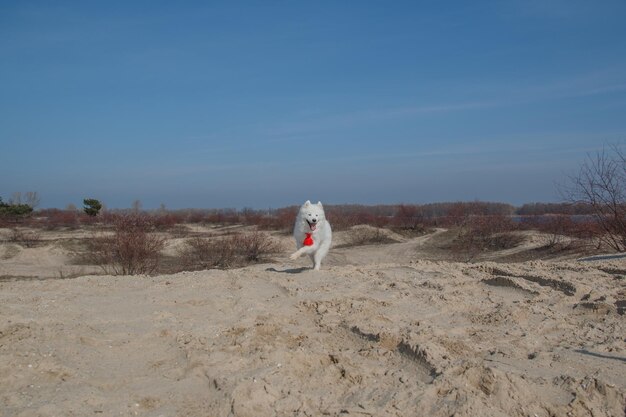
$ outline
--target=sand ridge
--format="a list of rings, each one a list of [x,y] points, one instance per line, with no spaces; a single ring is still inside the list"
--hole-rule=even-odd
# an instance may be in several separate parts
[[[626,387],[626,326],[620,304],[626,297],[626,262],[620,259],[588,262],[534,262],[512,264],[415,261],[330,266],[318,273],[305,268],[305,264],[281,262],[226,271],[214,270],[149,277],[95,276],[64,280],[0,282],[0,408],[3,416],[102,415],[190,416],[329,415],[536,416],[563,415],[618,416],[624,414]]]

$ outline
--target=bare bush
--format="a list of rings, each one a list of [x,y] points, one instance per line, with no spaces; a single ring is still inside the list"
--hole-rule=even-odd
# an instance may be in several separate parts
[[[280,245],[274,240],[266,234],[259,232],[253,232],[240,235],[236,235],[232,238],[239,237],[244,241],[242,242],[237,242],[242,248],[240,253],[243,255],[243,259],[248,262],[259,262],[267,255],[275,253],[280,250]]]
[[[527,226],[544,233],[545,248],[550,249],[564,249],[566,245],[570,243],[572,238],[580,235],[579,225],[576,224],[569,215],[558,215],[537,216],[531,220],[525,222]]]
[[[516,226],[508,216],[500,215],[493,215],[491,216],[471,216],[467,217],[460,227],[458,235],[450,247],[451,250],[465,254],[470,260],[482,252],[509,249],[518,245],[522,242],[523,237],[513,232],[518,228]]]
[[[362,225],[369,225],[375,227],[385,227],[389,222],[391,213],[393,210],[393,206],[373,206],[351,205],[327,205],[325,208],[326,216],[332,225],[333,229],[337,231],[342,230],[346,230],[353,226]]]
[[[546,244],[545,246],[550,249],[563,246],[563,244],[567,241],[566,234],[571,226],[571,221],[568,216],[554,216],[544,228],[545,233]]]
[[[522,216],[532,216],[555,215],[555,214],[562,215],[589,215],[593,214],[591,206],[585,203],[574,203],[569,202],[555,203],[541,203],[535,202],[533,203],[527,203],[516,209],[515,214]]]
[[[295,219],[299,208],[296,206],[291,206],[273,210],[265,216],[260,217],[259,222],[257,225],[261,230],[275,230],[285,234],[290,234],[293,229]]]
[[[260,232],[236,234],[218,238],[193,238],[187,241],[185,247],[179,252],[184,268],[192,270],[215,268],[228,268],[237,267],[266,260],[268,256],[280,251],[280,245],[267,234]]]
[[[17,228],[12,228],[9,233],[8,241],[13,243],[17,243],[26,247],[31,248],[37,246],[41,241],[41,234],[36,231]]]
[[[619,146],[615,145],[598,152],[594,155],[589,155],[576,176],[570,178],[570,186],[565,189],[566,196],[573,202],[589,204],[601,232],[598,238],[615,251],[626,252],[626,156]]]
[[[150,274],[156,270],[162,258],[161,251],[164,247],[165,239],[153,233],[154,226],[151,220],[147,215],[139,213],[133,213],[116,217],[113,234],[97,236],[90,241],[90,250],[87,257],[92,263],[101,267],[105,273],[116,275]]]
[[[392,221],[392,225],[396,228],[405,230],[422,231],[424,230],[424,216],[422,211],[419,207],[412,205],[399,205],[396,212],[394,214]]]
[[[223,243],[221,239],[212,239],[196,237],[187,241],[185,247],[180,252],[180,256],[184,270],[198,270],[219,267],[225,268],[231,266],[234,259],[234,247]]]
[[[463,226],[473,218],[479,217],[492,218],[507,218],[515,212],[514,206],[502,203],[485,202],[475,201],[473,202],[437,203],[422,206],[421,211],[425,214],[425,218],[430,220],[433,225],[443,227]]]
[[[78,211],[74,210],[44,209],[37,212],[41,219],[41,225],[48,230],[56,230],[62,228],[77,229],[80,225],[80,214]]]
[[[153,217],[154,226],[160,230],[173,230],[176,226],[180,226],[180,221],[176,216],[171,214],[164,211],[161,212],[154,216]]]
[[[34,209],[38,207],[40,203],[41,199],[38,193],[39,192],[37,192],[30,191],[25,193],[24,198],[24,203],[28,205]]]

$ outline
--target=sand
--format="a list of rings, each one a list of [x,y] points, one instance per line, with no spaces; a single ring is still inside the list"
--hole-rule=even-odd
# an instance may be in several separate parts
[[[428,261],[420,259],[419,247],[433,235],[394,244],[332,250],[322,271],[309,271],[307,261],[289,262],[286,253],[272,263],[225,271],[213,270],[156,276],[87,276],[70,279],[6,280],[0,283],[0,416],[363,416],[625,416],[626,399],[626,259],[600,258],[587,261],[559,260],[518,263]],[[16,254],[1,261],[6,273],[27,255]]]

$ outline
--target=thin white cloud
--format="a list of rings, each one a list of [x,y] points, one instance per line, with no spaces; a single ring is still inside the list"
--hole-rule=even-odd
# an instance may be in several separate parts
[[[622,133],[603,133],[582,135],[578,134],[543,134],[505,135],[483,140],[475,141],[470,144],[454,145],[449,145],[445,147],[419,151],[395,152],[367,152],[348,155],[338,155],[322,156],[317,159],[317,163],[382,162],[398,162],[402,161],[421,162],[431,162],[435,159],[442,160],[453,158],[458,161],[484,156],[495,155],[511,155],[534,154],[544,157],[550,155],[581,154],[594,152],[602,148],[602,144],[594,145],[570,145],[568,140],[579,140],[583,143],[588,143],[590,139],[594,139],[599,137],[615,139],[626,136],[626,132]],[[433,140],[424,140],[424,143],[433,143]]]
[[[568,97],[581,97],[597,95],[602,94],[616,93],[621,92],[626,92],[626,83],[621,83],[623,84],[618,84],[602,86],[588,89],[589,90],[581,90],[577,92],[572,92]]]
[[[515,106],[564,99],[626,92],[626,70],[621,64],[615,67],[568,76],[562,76],[555,80],[546,80],[534,84],[524,83],[501,85],[491,84],[487,81],[470,87],[474,96],[481,95],[482,99],[470,101],[459,100],[455,102],[419,104],[406,106],[375,108],[314,116],[299,120],[282,121],[258,130],[263,136],[279,137],[283,136],[290,137],[319,133],[397,118],[403,118],[438,113],[449,113]],[[467,95],[467,92],[459,91],[460,95]]]
[[[626,91],[626,65],[620,64],[612,67],[576,74],[559,74],[558,78],[548,79],[534,83],[523,82],[507,85],[494,85],[484,84],[483,91],[498,91],[498,98],[493,102],[502,105],[512,105],[545,102],[544,101],[617,93]],[[477,85],[478,90],[482,89]]]
[[[272,136],[290,136],[320,132],[350,127],[383,120],[432,113],[444,113],[490,107],[498,104],[493,102],[462,102],[455,103],[392,107],[373,109],[349,111],[343,113],[316,117],[305,120],[278,123],[262,130],[262,133]]]

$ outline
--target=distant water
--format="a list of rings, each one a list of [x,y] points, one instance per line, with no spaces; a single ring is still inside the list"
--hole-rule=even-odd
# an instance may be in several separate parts
[[[534,222],[549,221],[555,217],[555,215],[546,214],[544,215],[514,215],[510,216],[512,221],[520,223],[526,220],[531,220]],[[593,215],[569,215],[570,219],[575,222],[582,222],[586,221],[593,220]]]

